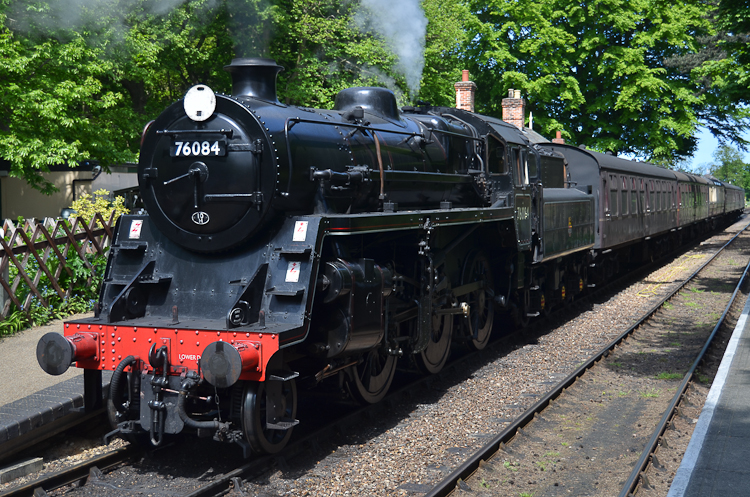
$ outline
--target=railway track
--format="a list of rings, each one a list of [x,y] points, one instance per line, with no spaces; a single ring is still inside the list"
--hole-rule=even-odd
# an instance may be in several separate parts
[[[83,484],[89,479],[98,479],[103,475],[103,471],[107,471],[122,464],[129,459],[134,457],[140,450],[137,446],[129,445],[94,457],[78,464],[55,472],[38,479],[0,493],[1,497],[19,497],[26,496],[43,497],[50,491],[74,484]]]
[[[578,368],[506,428],[427,493],[425,497],[433,497],[462,494],[469,489],[488,495],[504,495],[493,492],[491,483],[498,474],[518,473],[522,465],[531,461],[519,462],[531,453],[535,456],[536,470],[545,471],[545,461],[547,466],[564,470],[564,458],[556,451],[550,451],[542,456],[540,440],[545,436],[537,432],[565,431],[564,424],[557,418],[559,414],[548,413],[553,404],[563,403],[566,393],[572,390],[596,368],[602,366],[603,362],[636,333],[658,314],[663,320],[668,312],[664,308],[691,284],[747,230],[747,225],[678,287],[669,293],[637,322]],[[668,404],[666,411],[658,422],[619,492],[619,497],[628,497],[636,494],[642,488],[654,491],[653,478],[650,482],[647,474],[654,472],[652,464],[664,473],[664,467],[654,455],[662,444],[666,429],[673,424],[679,412],[680,404],[685,398],[689,385],[695,381],[696,372],[717,335],[731,314],[730,310],[735,305],[742,286],[747,284],[748,263],[745,267],[723,311],[703,343]],[[557,495],[555,491],[537,484],[532,479],[515,486],[513,495],[537,495],[539,491],[550,491],[544,495]],[[597,480],[588,481],[589,490],[593,492],[585,495],[617,495],[611,488],[603,492]],[[577,491],[569,485],[567,489],[561,488],[559,493]],[[594,460],[593,456],[586,455],[585,460]],[[556,481],[553,486],[565,487]],[[528,487],[537,486],[533,492]],[[602,446],[590,448],[602,450]],[[613,418],[612,423],[619,422]]]
[[[266,457],[253,460],[239,467],[228,469],[217,474],[208,481],[196,485],[190,490],[177,492],[173,495],[206,496],[223,495],[233,488],[241,486],[243,480],[252,480],[286,465],[290,461],[308,452],[315,450],[342,431],[355,430],[364,422],[383,416],[396,406],[406,403],[436,382],[452,377],[459,370],[469,364],[482,361],[481,357],[498,353],[509,347],[514,347],[513,341],[518,339],[511,336],[494,342],[482,352],[466,355],[451,363],[438,375],[419,378],[409,384],[396,389],[381,403],[353,410],[306,434],[293,440],[280,457]],[[96,467],[101,470],[113,467],[122,466],[133,453],[106,467],[96,461],[81,465],[73,470],[70,476],[54,475],[50,482],[38,481],[2,494],[3,496],[32,495],[36,488],[49,491],[74,482],[83,482],[88,478],[91,470],[86,468]],[[625,280],[636,279],[654,268],[659,263],[655,263],[623,278]],[[550,326],[548,322],[541,321],[531,327],[527,334],[533,334],[539,329]],[[623,281],[617,281],[611,285],[624,285]],[[577,305],[587,305],[585,300]],[[100,474],[97,470],[93,470],[95,476]]]

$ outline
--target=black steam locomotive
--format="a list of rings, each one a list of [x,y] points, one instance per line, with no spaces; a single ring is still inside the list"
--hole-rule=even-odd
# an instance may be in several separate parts
[[[742,211],[743,191],[722,183],[542,140],[503,121],[456,109],[426,106],[398,109],[393,93],[381,88],[351,88],[338,93],[333,111],[287,106],[276,100],[275,83],[281,67],[266,59],[236,59],[226,68],[233,76],[232,95],[216,94],[204,84],[191,88],[183,99],[165,110],[145,131],[139,165],[140,192],[149,215],[123,216],[118,223],[95,317],[66,323],[63,336],[49,333],[38,343],[39,364],[51,374],[60,374],[73,362],[85,371],[87,402],[95,403],[101,392],[101,370],[113,370],[108,406],[117,432],[161,443],[165,435],[186,431],[240,444],[249,452],[272,453],[284,448],[296,423],[297,380],[313,386],[328,379],[360,402],[380,401],[392,383],[400,357],[430,374],[441,370],[455,341],[480,350],[487,345],[492,330],[510,327],[565,303],[630,261],[637,262],[680,241],[681,234],[709,228]]]

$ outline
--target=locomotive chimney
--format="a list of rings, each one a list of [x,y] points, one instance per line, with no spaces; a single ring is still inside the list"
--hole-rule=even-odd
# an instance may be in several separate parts
[[[525,101],[520,95],[520,90],[509,89],[508,97],[502,100],[502,117],[503,121],[514,125],[520,129],[523,129],[525,117]]]
[[[232,77],[232,95],[238,97],[251,97],[275,103],[279,103],[277,98],[276,89],[276,79],[279,72],[283,70],[283,67],[278,65],[273,59],[259,58],[235,58],[230,65],[224,66],[224,69],[230,73]]]
[[[472,112],[475,110],[475,94],[477,87],[475,83],[469,80],[469,70],[462,70],[462,81],[454,84],[456,92],[456,108]]]
[[[556,138],[553,138],[552,141],[554,143],[559,144],[563,144],[566,142],[565,141],[561,136],[561,131],[557,131],[556,134]]]

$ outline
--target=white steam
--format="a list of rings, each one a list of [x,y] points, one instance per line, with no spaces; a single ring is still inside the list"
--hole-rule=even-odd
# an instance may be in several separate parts
[[[427,19],[420,5],[420,0],[362,0],[361,5],[363,10],[355,17],[355,21],[360,29],[380,36],[399,59],[395,69],[405,77],[410,92],[413,96],[418,92],[421,82],[421,77],[424,66],[424,54]]]
[[[50,0],[42,4],[42,8],[29,9],[24,0],[14,0],[9,7],[15,21],[15,27],[24,31],[39,30],[53,32],[63,29],[78,30],[85,26],[90,25],[102,28],[105,24],[125,28],[124,18],[136,8],[145,14],[164,15],[187,1],[185,0]]]

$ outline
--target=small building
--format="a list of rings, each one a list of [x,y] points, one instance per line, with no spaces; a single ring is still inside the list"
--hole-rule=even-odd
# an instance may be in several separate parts
[[[6,161],[0,161],[0,219],[16,219],[17,217],[41,219],[47,217],[55,218],[60,216],[63,209],[67,208],[84,193],[90,194],[100,189],[105,189],[111,192],[126,189],[137,185],[137,164],[130,164],[112,166],[109,173],[103,172],[95,161],[84,161],[76,167],[65,165],[53,166],[43,176],[57,187],[58,191],[50,195],[45,195],[29,186],[24,179],[9,177],[10,163]]]

